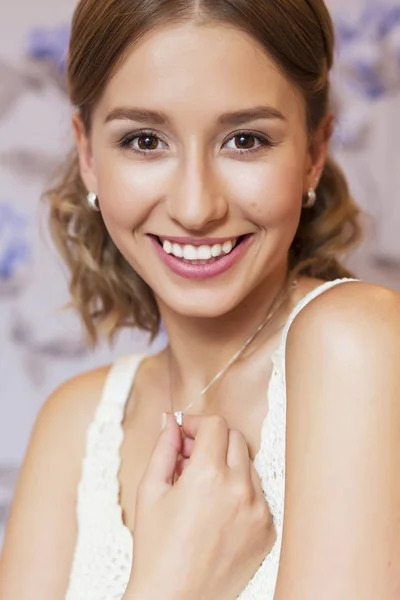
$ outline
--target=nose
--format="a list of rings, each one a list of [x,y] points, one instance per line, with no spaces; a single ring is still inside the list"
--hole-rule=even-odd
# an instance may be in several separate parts
[[[178,223],[184,229],[188,231],[199,231],[204,232],[213,228],[217,222],[223,220],[228,211],[228,204],[222,190],[222,186],[209,162],[205,157],[197,156],[190,156],[177,171],[175,185],[168,199],[167,205],[170,218]]]

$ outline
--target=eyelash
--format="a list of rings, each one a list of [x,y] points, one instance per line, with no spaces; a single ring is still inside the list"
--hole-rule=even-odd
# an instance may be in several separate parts
[[[118,142],[118,146],[124,150],[140,155],[151,155],[157,153],[159,150],[140,150],[131,146],[132,142],[137,139],[146,137],[154,138],[160,141],[162,141],[158,136],[157,132],[150,130],[141,130],[136,132],[135,132],[128,135]],[[263,136],[257,133],[243,130],[244,131],[238,131],[228,139],[225,143],[229,142],[238,137],[245,136],[256,140],[261,144],[257,147],[252,149],[237,149],[235,153],[242,154],[255,154],[261,151],[265,147],[273,147],[277,145],[272,139],[267,136]]]

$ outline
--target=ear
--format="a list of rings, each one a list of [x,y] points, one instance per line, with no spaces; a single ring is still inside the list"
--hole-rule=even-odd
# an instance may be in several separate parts
[[[307,166],[304,179],[304,195],[311,189],[315,190],[318,186],[322,174],[328,155],[329,144],[333,130],[333,120],[334,118],[332,114],[327,114],[324,118],[316,131],[312,135],[309,146]]]
[[[81,177],[86,187],[88,192],[93,192],[97,194],[97,179],[95,169],[95,163],[92,152],[90,141],[87,134],[81,117],[78,113],[74,113],[72,120],[73,133],[78,154]]]

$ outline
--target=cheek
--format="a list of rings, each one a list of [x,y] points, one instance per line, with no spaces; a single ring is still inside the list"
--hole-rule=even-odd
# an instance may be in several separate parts
[[[102,213],[106,224],[113,228],[123,229],[131,231],[140,227],[146,220],[165,192],[165,184],[170,168],[167,164],[158,163],[157,168],[150,162],[136,160],[131,160],[127,157],[115,159],[105,155],[97,161],[98,185],[98,195],[100,199]]]
[[[300,212],[303,186],[303,175],[302,162],[294,156],[282,156],[277,154],[272,158],[264,161],[243,163],[239,166],[233,164],[226,167],[225,179],[229,184],[231,197],[236,199],[236,203],[241,209],[243,216],[262,227],[270,228],[282,226],[282,222],[288,223],[293,221],[297,223]]]

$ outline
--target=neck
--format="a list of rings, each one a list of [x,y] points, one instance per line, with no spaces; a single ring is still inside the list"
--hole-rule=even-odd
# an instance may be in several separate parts
[[[287,276],[286,264],[256,288],[240,305],[233,310],[219,318],[191,318],[177,314],[159,302],[160,311],[169,340],[170,364],[173,385],[175,410],[186,408],[188,402],[185,398],[199,398],[202,391],[255,331],[265,319],[280,292],[285,292],[284,288]],[[256,345],[267,339],[275,319],[284,308],[285,302],[282,307],[248,347],[248,352]],[[200,408],[201,402],[195,405]]]

